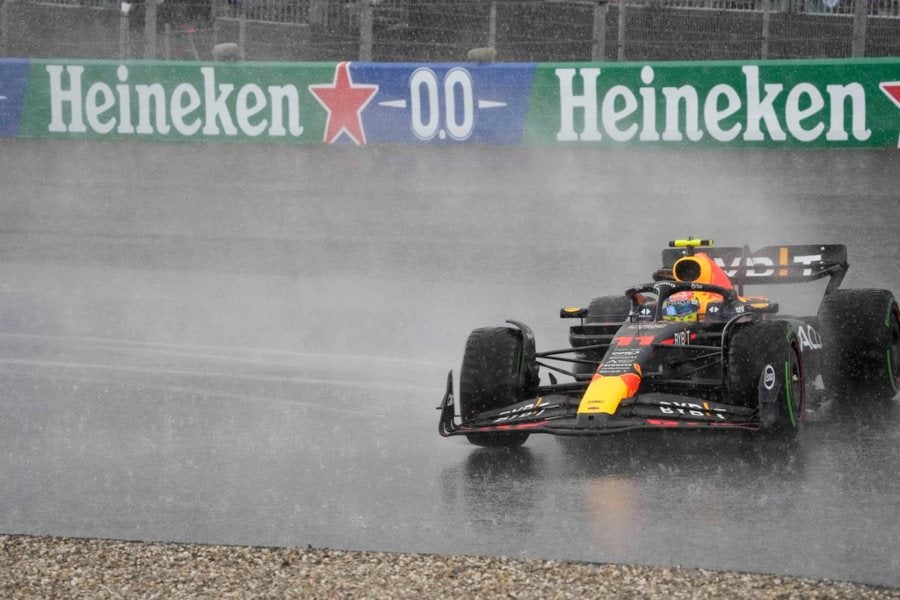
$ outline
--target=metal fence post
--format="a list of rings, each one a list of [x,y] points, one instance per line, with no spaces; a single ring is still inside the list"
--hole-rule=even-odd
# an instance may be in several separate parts
[[[761,38],[760,59],[767,59],[769,54],[770,30],[771,0],[762,0],[762,27]]]
[[[496,0],[493,0],[490,5],[489,22],[489,30],[488,47],[492,48],[496,48],[496,37],[497,15],[497,4]]]
[[[130,59],[130,32],[128,16],[125,12],[120,9],[119,22],[119,60]]]
[[[593,20],[592,53],[591,60],[596,61],[601,61],[605,60],[606,39],[606,19],[608,12],[608,0],[596,0],[594,5],[593,16]]]
[[[157,31],[157,0],[150,0],[145,2],[144,29],[144,44],[143,59],[151,59],[156,57]]]
[[[626,14],[625,4],[627,0],[618,0],[618,15],[617,50],[617,61],[625,61],[625,56]]]
[[[239,57],[241,61],[246,60],[246,11],[251,0],[242,0],[240,3],[240,7],[238,23],[238,37]]]
[[[373,8],[370,0],[359,0],[359,12],[360,46],[359,61],[372,62],[373,42]]]
[[[9,0],[0,0],[0,56],[7,56],[7,47],[8,35],[7,31],[8,15],[8,10]]]
[[[856,58],[860,58],[865,56],[867,20],[868,0],[854,0],[853,6],[854,10],[853,17],[853,27],[852,38],[851,57]]]
[[[218,13],[217,6],[218,3],[214,0],[210,2],[210,16],[212,27],[212,45],[214,49],[218,43],[219,25]]]
[[[171,60],[171,43],[172,29],[170,23],[165,23],[164,30],[164,37],[163,41],[164,51],[164,56],[166,60]]]

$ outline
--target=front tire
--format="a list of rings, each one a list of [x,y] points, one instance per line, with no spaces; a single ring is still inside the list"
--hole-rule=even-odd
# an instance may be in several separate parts
[[[824,347],[825,363],[823,378],[826,389],[833,395],[840,397],[865,395],[872,399],[892,399],[900,387],[900,309],[891,291],[876,289],[837,290],[825,296],[819,310],[819,325]]]
[[[755,321],[742,326],[736,330],[730,341],[728,367],[728,387],[730,400],[733,404],[759,409],[761,429],[779,438],[793,438],[798,432],[804,417],[805,405],[805,385],[801,352],[797,335],[789,323],[782,321]],[[760,402],[769,395],[775,397],[767,399],[775,404]]]
[[[467,340],[460,376],[460,409],[464,425],[481,412],[497,409],[515,403],[538,385],[537,369],[533,356],[526,356],[522,335],[518,330],[504,327],[475,329]],[[513,431],[505,432],[471,433],[465,435],[470,443],[480,446],[495,447],[519,447],[529,438],[529,432]]]

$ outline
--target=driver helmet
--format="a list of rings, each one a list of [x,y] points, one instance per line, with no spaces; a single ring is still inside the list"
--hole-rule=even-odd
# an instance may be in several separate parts
[[[698,316],[701,309],[701,303],[692,291],[683,291],[671,295],[662,303],[661,310],[661,315],[663,320],[672,321],[698,321]]]

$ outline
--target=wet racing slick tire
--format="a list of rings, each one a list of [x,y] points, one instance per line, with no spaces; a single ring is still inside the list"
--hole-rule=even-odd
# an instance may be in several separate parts
[[[728,396],[731,403],[752,408],[760,407],[761,431],[778,438],[788,439],[794,437],[800,429],[805,409],[805,383],[803,375],[802,358],[798,337],[790,323],[783,321],[769,321],[759,320],[740,326],[731,337],[728,352]],[[777,390],[772,409],[760,406],[761,398],[768,391]]]
[[[878,289],[847,289],[834,292],[825,296],[819,310],[819,326],[825,358],[823,377],[826,390],[838,399],[865,397],[872,399],[891,399],[896,395],[900,384],[900,310],[896,299],[890,291]]]
[[[621,323],[627,320],[631,307],[631,301],[624,296],[605,296],[594,298],[590,303],[588,307],[588,314],[584,321],[589,324],[606,322]]]
[[[535,388],[539,382],[534,357],[524,357],[524,346],[521,333],[517,330],[505,327],[476,329],[468,336],[460,373],[460,407],[463,425],[478,413],[503,407],[517,402],[527,390]],[[513,431],[505,432],[471,433],[465,435],[470,443],[481,446],[494,447],[519,447],[529,438],[529,432]]]

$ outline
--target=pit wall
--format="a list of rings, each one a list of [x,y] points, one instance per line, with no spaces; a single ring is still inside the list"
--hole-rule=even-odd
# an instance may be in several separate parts
[[[900,148],[900,58],[852,60],[823,60],[627,63],[226,63],[131,61],[0,60],[0,137],[55,139],[114,139],[160,141],[248,141],[302,144],[463,144],[685,147]]]

